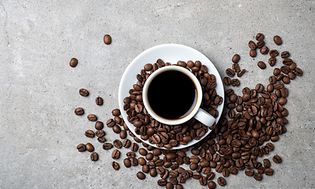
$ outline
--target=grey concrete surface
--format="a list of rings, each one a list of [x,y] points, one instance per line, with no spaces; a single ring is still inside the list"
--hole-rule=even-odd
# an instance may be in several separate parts
[[[117,173],[111,169],[110,153],[103,151],[97,141],[84,138],[83,131],[93,126],[84,119],[73,115],[74,107],[79,105],[85,107],[87,112],[94,112],[104,121],[109,118],[111,109],[118,106],[117,98],[118,86],[122,73],[131,60],[143,50],[158,44],[167,43],[178,43],[187,45],[197,49],[206,54],[215,64],[221,73],[229,66],[232,54],[237,52],[242,55],[241,66],[249,71],[242,79],[242,86],[254,87],[257,82],[266,83],[271,70],[263,71],[257,69],[254,62],[248,56],[247,42],[258,32],[265,33],[270,47],[275,47],[271,41],[273,35],[278,34],[283,37],[284,43],[280,50],[287,49],[305,72],[303,77],[295,80],[289,86],[290,92],[287,107],[290,112],[288,131],[276,145],[276,153],[282,154],[284,160],[283,164],[275,166],[275,177],[265,177],[262,183],[246,178],[243,173],[228,178],[227,188],[315,188],[315,136],[315,105],[314,100],[315,62],[315,0],[297,1],[274,0],[252,1],[168,1],[164,0],[152,1],[125,1],[121,0],[93,1],[88,0],[82,1],[30,1],[0,0],[0,170],[0,189],[73,188],[101,188],[112,189],[116,188],[145,189],[157,188],[156,178],[148,178],[142,183],[134,177],[139,168],[124,169]],[[75,147],[79,142],[92,142],[96,144],[96,148],[100,153],[100,162],[90,162],[88,153],[79,154]],[[106,47],[102,41],[104,33],[110,33],[114,39],[112,45]],[[78,90],[81,86],[91,90],[91,96],[87,98],[79,97]],[[105,98],[105,105],[101,107],[94,106],[94,99],[98,94]],[[76,57],[80,60],[77,68],[73,69],[68,66],[68,62],[71,57]],[[202,188],[197,181],[188,181],[184,188]],[[113,138],[111,131],[107,130],[109,140]],[[267,60],[260,56],[256,59]]]

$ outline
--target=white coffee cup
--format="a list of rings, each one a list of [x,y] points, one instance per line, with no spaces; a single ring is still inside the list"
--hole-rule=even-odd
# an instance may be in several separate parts
[[[156,120],[162,123],[169,125],[178,125],[184,123],[188,121],[193,117],[200,122],[209,127],[213,125],[214,124],[216,120],[214,117],[204,110],[200,108],[202,102],[203,94],[201,86],[198,80],[194,74],[188,70],[182,67],[173,65],[171,66],[166,66],[155,71],[150,75],[144,85],[143,90],[143,96],[142,94],[144,105],[148,113]],[[167,71],[177,71],[182,73],[188,76],[194,84],[196,88],[197,92],[196,93],[194,102],[188,112],[183,116],[177,119],[167,119],[156,114],[150,105],[148,98],[148,89],[153,79],[160,74]]]

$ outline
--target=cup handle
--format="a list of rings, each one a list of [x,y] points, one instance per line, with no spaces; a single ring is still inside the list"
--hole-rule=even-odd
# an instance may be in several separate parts
[[[200,122],[209,127],[213,125],[215,123],[216,119],[214,117],[204,110],[200,108],[199,109],[194,117],[196,119]]]

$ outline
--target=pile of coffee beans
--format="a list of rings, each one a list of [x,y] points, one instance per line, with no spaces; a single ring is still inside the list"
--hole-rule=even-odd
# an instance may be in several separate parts
[[[147,63],[137,76],[137,82],[129,92],[130,95],[124,99],[124,109],[128,116],[128,121],[134,125],[136,133],[142,137],[140,139],[147,140],[152,144],[169,149],[177,146],[181,144],[185,145],[194,140],[198,140],[206,134],[209,128],[194,119],[193,119],[184,124],[172,126],[160,123],[154,119],[147,113],[142,100],[142,89],[147,78],[155,71],[162,67],[172,65],[169,63],[165,63],[163,60],[159,59],[153,64]],[[183,67],[189,70],[197,77],[201,84],[203,91],[203,101],[201,107],[215,117],[219,115],[217,108],[218,105],[222,104],[223,98],[216,93],[216,77],[212,74],[208,72],[208,68],[199,61],[194,62],[190,61],[186,62],[182,61],[178,61],[176,65]]]
[[[269,77],[269,81],[266,85],[259,83],[253,88],[244,87],[240,95],[235,93],[233,89],[227,88],[225,92],[226,96],[226,102],[221,119],[209,136],[192,147],[179,150],[161,150],[143,142],[129,131],[122,117],[119,109],[114,109],[112,113],[113,117],[106,122],[106,126],[119,136],[111,142],[106,141],[104,127],[95,114],[89,114],[88,120],[95,122],[95,131],[91,130],[86,131],[85,135],[90,138],[96,136],[103,139],[98,141],[103,144],[103,149],[111,152],[113,160],[111,164],[114,170],[120,170],[122,165],[127,168],[134,167],[140,167],[135,177],[143,181],[147,176],[158,177],[157,185],[169,189],[183,189],[186,181],[190,179],[197,180],[200,185],[213,189],[219,186],[227,186],[227,177],[238,174],[242,172],[247,176],[261,182],[265,176],[272,176],[275,172],[272,167],[273,163],[280,164],[283,160],[280,155],[274,154],[271,159],[265,157],[275,150],[275,142],[279,141],[281,135],[287,132],[287,128],[289,111],[285,107],[289,93],[286,86],[298,76],[302,76],[303,72],[297,65],[288,51],[279,52],[275,49],[271,52],[266,46],[265,37],[262,33],[257,33],[256,38],[257,42],[249,41],[250,57],[257,57],[257,48],[263,54],[269,54],[271,58],[276,58],[280,53],[282,60],[282,66],[273,69],[273,74]],[[200,129],[205,127],[192,119],[190,128],[184,126],[176,127],[163,125],[150,118],[142,104],[141,93],[144,82],[152,72],[158,69],[160,64],[166,66],[171,64],[159,60],[153,64],[147,64],[137,76],[138,81],[130,91],[130,96],[126,97],[124,110],[129,114],[128,119],[134,126],[141,138],[150,142],[166,148],[190,141],[197,136]],[[176,65],[185,67],[193,72],[198,78],[205,91],[203,105],[212,115],[216,115],[216,106],[221,103],[220,97],[215,94],[215,79],[199,61],[194,62],[190,61],[186,62],[180,61]],[[77,145],[78,152],[91,151],[90,157],[92,161],[97,161],[99,157],[91,143]],[[85,114],[83,107],[78,107],[74,110],[76,115],[81,116]],[[278,35],[273,38],[276,45],[280,45],[284,42]],[[232,65],[239,63],[240,55],[232,57]],[[181,133],[182,137],[176,137],[176,133]],[[204,70],[204,74],[199,74],[200,70]],[[226,74],[230,77],[234,74]],[[81,93],[83,97],[87,93]],[[168,137],[168,142],[164,141]]]

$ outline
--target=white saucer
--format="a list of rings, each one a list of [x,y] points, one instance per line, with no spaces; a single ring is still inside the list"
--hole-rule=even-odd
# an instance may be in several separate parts
[[[169,62],[173,64],[177,63],[178,60],[186,61],[190,60],[195,61],[199,60],[203,64],[207,66],[210,73],[215,75],[216,77],[217,84],[216,88],[217,94],[223,98],[223,103],[220,105],[218,107],[219,116],[217,117],[216,122],[218,122],[221,116],[223,110],[224,104],[224,89],[221,77],[220,77],[219,73],[212,62],[204,55],[200,52],[190,47],[178,44],[161,44],[148,49],[139,54],[128,66],[123,74],[120,82],[118,98],[119,102],[119,107],[123,118],[130,131],[141,140],[149,145],[160,148],[152,144],[147,141],[141,139],[139,135],[135,133],[134,126],[128,121],[126,113],[123,108],[124,104],[123,101],[125,97],[129,96],[129,91],[132,87],[137,81],[136,76],[143,68],[145,64],[150,63],[155,63],[157,59],[161,59],[165,62]],[[185,145],[180,145],[171,149],[180,149],[188,147],[193,145],[200,141],[208,135],[212,131],[209,129],[207,133],[199,140],[193,140],[189,143]]]

